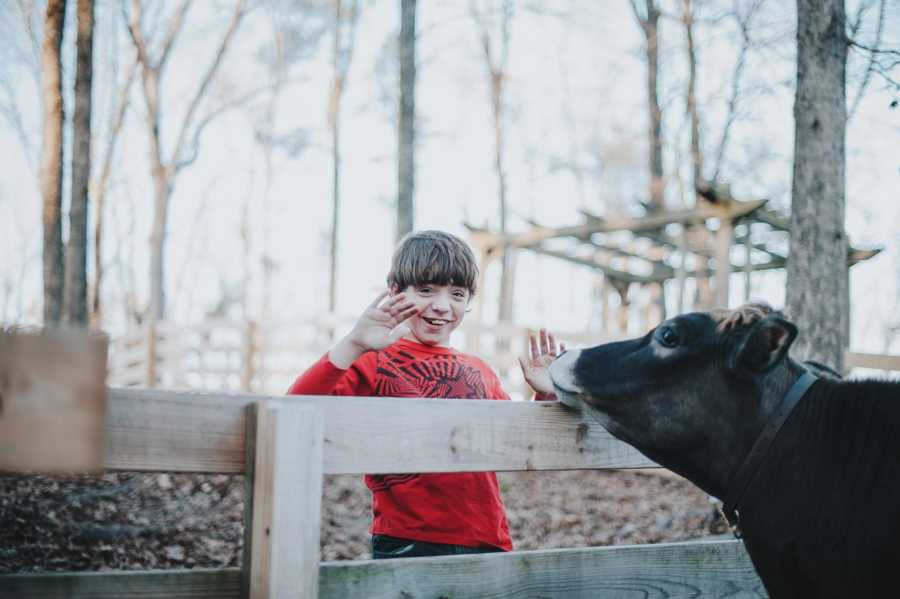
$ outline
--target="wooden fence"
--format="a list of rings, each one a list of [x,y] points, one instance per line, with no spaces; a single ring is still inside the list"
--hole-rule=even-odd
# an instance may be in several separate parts
[[[158,323],[155,343],[149,343],[147,330],[137,330],[112,339],[109,358],[109,383],[116,386],[159,387],[173,389],[211,389],[263,393],[281,393],[300,372],[319,358],[332,344],[327,332],[348,330],[353,320],[325,316],[320,319],[276,323],[266,326],[224,319],[210,320],[188,326],[179,326],[171,322]],[[525,354],[530,328],[508,324],[484,326],[468,321],[455,333],[454,346],[475,353],[500,372],[506,390],[515,396],[528,397],[529,391],[518,371],[517,356]],[[900,356],[895,356],[847,352],[846,367],[900,371]],[[572,346],[591,346],[617,339],[597,332],[558,331],[558,337]]]
[[[0,598],[213,597],[393,598],[636,597],[760,597],[766,595],[739,541],[726,541],[519,552],[482,555],[372,561],[319,563],[321,492],[323,474],[541,470],[656,467],[634,449],[612,438],[603,428],[554,403],[377,398],[294,397],[120,389],[111,389],[107,402],[104,463],[109,470],[245,473],[247,485],[243,568],[121,572],[0,575]]]

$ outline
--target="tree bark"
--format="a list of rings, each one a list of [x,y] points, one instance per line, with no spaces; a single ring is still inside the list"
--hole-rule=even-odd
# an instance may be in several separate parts
[[[77,0],[77,22],[75,100],[73,128],[72,178],[69,219],[69,236],[66,254],[65,277],[64,322],[83,326],[87,324],[87,217],[89,201],[89,187],[91,168],[91,115],[94,0]]]
[[[139,64],[135,61],[131,66],[125,83],[118,95],[116,112],[111,125],[101,168],[98,178],[92,188],[92,194],[95,207],[94,252],[94,278],[92,289],[90,312],[91,327],[102,328],[103,310],[102,294],[104,271],[103,261],[104,253],[102,240],[105,221],[105,198],[108,190],[116,144],[117,140],[125,121],[125,117],[129,104],[129,98],[132,84]]]
[[[794,110],[795,135],[790,248],[787,272],[787,313],[801,330],[793,351],[799,358],[816,360],[832,366],[840,372],[843,368],[843,355],[848,343],[849,319],[849,281],[847,265],[847,242],[844,229],[845,199],[846,61],[847,55],[844,0],[797,0],[797,84]]]
[[[133,14],[128,26],[140,66],[145,101],[147,109],[145,120],[150,148],[150,166],[154,187],[154,217],[150,240],[151,262],[150,267],[149,314],[151,327],[164,317],[166,304],[165,297],[165,248],[169,204],[178,173],[197,158],[201,133],[219,112],[215,111],[198,121],[197,114],[199,107],[220,67],[226,52],[245,14],[241,0],[235,0],[232,16],[228,29],[220,41],[212,62],[207,68],[180,124],[174,147],[169,158],[164,158],[160,136],[161,104],[160,86],[161,77],[191,2],[184,0],[168,22],[158,55],[152,58],[142,30],[141,4],[140,0],[132,0]]]
[[[44,302],[43,317],[45,325],[59,324],[62,315],[64,272],[61,213],[63,148],[62,139],[63,117],[63,102],[61,92],[61,59],[60,55],[66,4],[65,0],[48,0],[46,7],[42,59],[43,133],[40,178],[43,212],[43,296]]]
[[[699,186],[704,184],[703,177],[703,158],[700,145],[700,121],[697,108],[696,93],[696,85],[697,59],[693,28],[694,14],[691,0],[683,0],[683,22],[685,29],[689,71],[686,107],[690,122],[690,147],[692,163],[692,178],[694,191]]]
[[[632,0],[632,7],[645,38],[645,50],[647,62],[647,100],[649,122],[648,127],[648,162],[650,178],[648,189],[651,209],[656,211],[664,209],[665,184],[662,151],[662,134],[661,125],[662,115],[659,101],[658,80],[659,62],[658,39],[658,24],[661,13],[653,0],[645,0],[645,12],[641,11],[637,5],[638,0]]]
[[[415,150],[415,96],[416,62],[416,0],[401,0],[401,25],[399,50],[400,74],[400,98],[398,136],[398,189],[397,212],[397,240],[414,229]]]
[[[355,35],[355,28],[358,11],[358,1],[353,0],[345,15],[343,0],[333,0],[334,8],[333,80],[329,104],[329,123],[332,135],[332,223],[330,241],[329,298],[328,310],[333,315],[337,308],[337,288],[339,235],[341,158],[340,147],[340,126],[341,106],[347,75],[352,58]],[[343,25],[348,26],[345,34]]]

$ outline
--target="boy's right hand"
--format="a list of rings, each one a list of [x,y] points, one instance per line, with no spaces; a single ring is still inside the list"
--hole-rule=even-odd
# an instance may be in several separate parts
[[[348,368],[363,353],[382,349],[391,345],[409,332],[409,327],[403,323],[417,313],[419,309],[404,293],[399,293],[385,300],[389,293],[386,289],[367,308],[357,321],[350,333],[339,342],[329,353],[329,359],[339,368]]]

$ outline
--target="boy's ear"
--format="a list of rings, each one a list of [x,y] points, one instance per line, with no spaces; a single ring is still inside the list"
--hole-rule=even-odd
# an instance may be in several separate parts
[[[798,329],[794,324],[778,316],[769,315],[755,323],[746,334],[738,338],[730,352],[728,362],[729,369],[737,374],[745,376],[751,376],[764,373],[771,369],[783,359],[798,334]]]

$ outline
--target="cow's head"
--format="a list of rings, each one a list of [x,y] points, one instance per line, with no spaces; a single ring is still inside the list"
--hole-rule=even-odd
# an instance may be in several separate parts
[[[595,418],[615,436],[631,444],[658,463],[684,475],[710,493],[720,496],[731,472],[748,451],[772,407],[768,395],[776,396],[791,383],[786,356],[798,328],[767,306],[752,303],[736,310],[685,314],[665,321],[641,338],[566,352],[551,365],[551,376],[562,404],[584,411],[587,418]]]

